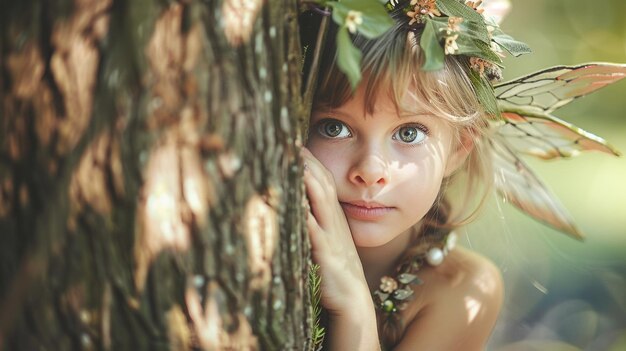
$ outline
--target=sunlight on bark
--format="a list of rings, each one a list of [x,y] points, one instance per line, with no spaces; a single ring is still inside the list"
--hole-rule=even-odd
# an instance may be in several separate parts
[[[183,251],[188,249],[190,244],[190,233],[188,225],[184,223],[182,217],[184,209],[181,188],[180,160],[175,140],[171,139],[154,148],[145,172],[146,181],[142,191],[146,200],[138,206],[140,226],[135,249],[135,254],[137,265],[135,280],[139,290],[143,287],[149,266],[153,259],[164,249],[173,249],[177,251]]]
[[[249,268],[252,275],[250,283],[251,288],[258,289],[268,285],[271,279],[271,262],[278,238],[278,220],[276,211],[259,195],[253,195],[248,202],[246,208],[246,232]]]
[[[204,310],[204,312],[201,304],[200,297],[196,291],[192,289],[187,289],[185,297],[189,314],[194,323],[199,343],[203,349],[212,350],[217,350],[222,349],[223,330],[222,321],[219,312],[217,303],[214,297],[208,297]]]
[[[165,135],[163,141],[157,144],[152,152],[145,170],[145,183],[141,191],[144,200],[138,206],[138,221],[139,229],[135,251],[135,255],[137,262],[135,281],[139,290],[143,287],[149,267],[154,258],[164,250],[185,251],[190,248],[191,232],[191,227],[201,227],[206,223],[210,204],[214,199],[214,188],[203,171],[201,157],[196,148],[186,145],[181,141],[182,135],[176,132]]]
[[[55,49],[50,61],[51,70],[56,84],[63,97],[64,102],[65,116],[59,122],[58,129],[60,138],[57,145],[57,152],[62,155],[71,150],[80,139],[90,120],[92,108],[93,90],[95,86],[99,60],[98,43],[107,31],[109,16],[105,11],[111,4],[111,0],[85,0],[76,2],[76,9],[72,17],[65,21],[61,21],[55,24],[52,35],[52,42]]]
[[[175,305],[166,312],[166,317],[168,328],[168,337],[170,350],[190,350],[190,338],[191,334],[187,322],[185,315],[180,306],[181,305]]]
[[[208,285],[208,293],[205,304],[203,309],[199,294],[192,288],[187,289],[185,295],[185,299],[189,313],[194,325],[199,345],[204,350],[258,350],[258,341],[252,330],[251,326],[246,317],[241,313],[229,313],[225,304],[226,298],[219,288],[214,282]],[[221,315],[225,316],[224,320]]]
[[[222,7],[222,25],[224,29],[224,33],[229,43],[233,46],[238,46],[248,41],[251,35],[255,20],[263,2],[260,0],[224,0]]]
[[[103,215],[111,212],[112,205],[110,195],[106,185],[106,181],[105,169],[107,162],[107,149],[110,145],[111,141],[110,135],[105,132],[96,138],[83,154],[79,164],[76,168],[72,176],[69,189],[71,207],[72,211],[68,221],[74,221],[73,217],[86,206]],[[70,228],[74,227],[76,223],[71,223]]]

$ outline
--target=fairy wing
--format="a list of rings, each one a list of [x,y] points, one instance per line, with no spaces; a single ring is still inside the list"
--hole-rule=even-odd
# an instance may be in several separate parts
[[[497,135],[490,139],[494,161],[494,183],[496,188],[506,201],[511,203],[525,213],[538,220],[572,236],[577,239],[582,240],[583,236],[576,227],[571,217],[557,199],[543,183],[507,144],[505,140]]]
[[[502,117],[501,121],[494,122],[493,155],[496,174],[495,185],[499,192],[510,202],[524,212],[537,219],[579,239],[582,237],[567,212],[550,191],[516,154],[522,153],[545,159],[561,158],[573,156],[581,151],[594,150],[619,155],[618,151],[602,139],[575,126],[550,115],[552,111],[578,98],[586,95],[600,88],[626,77],[626,65],[592,63],[572,67],[562,66],[546,69],[494,87]]]
[[[515,109],[519,108],[548,114],[573,100],[593,92],[605,86],[620,80],[626,76],[626,65],[622,64],[600,63],[588,63],[576,66],[558,66],[546,69],[494,86],[495,94],[500,106],[506,109]]]
[[[594,150],[620,156],[619,151],[607,143],[604,139],[548,114],[541,114],[519,109],[515,111],[509,110],[501,113],[502,121],[493,122],[497,131],[496,133],[506,139],[508,144],[514,151],[546,160],[556,158],[566,158],[574,156],[583,151]]]

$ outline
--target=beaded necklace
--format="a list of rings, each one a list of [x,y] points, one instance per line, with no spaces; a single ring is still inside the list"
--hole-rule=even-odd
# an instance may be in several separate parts
[[[426,263],[432,266],[437,266],[441,264],[448,253],[456,246],[457,236],[455,232],[449,232],[434,243],[422,244],[425,250],[418,250],[418,254],[408,258],[398,267],[396,277],[382,276],[379,288],[372,293],[377,311],[387,314],[387,317],[392,317],[400,310],[406,308],[408,302],[413,294],[413,290],[410,285],[418,285],[423,282],[418,278],[417,273]]]

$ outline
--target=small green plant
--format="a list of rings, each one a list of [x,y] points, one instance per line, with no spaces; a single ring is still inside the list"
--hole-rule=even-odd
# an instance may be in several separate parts
[[[321,278],[319,271],[320,266],[316,264],[311,264],[310,266],[308,278],[308,283],[310,302],[309,307],[310,305],[312,320],[312,337],[309,350],[314,351],[321,350],[323,341],[325,334],[325,329],[320,324],[320,317],[322,309],[321,304]]]

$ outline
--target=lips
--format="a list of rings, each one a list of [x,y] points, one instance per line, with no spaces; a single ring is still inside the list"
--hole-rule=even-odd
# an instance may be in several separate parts
[[[382,219],[386,215],[393,211],[396,208],[387,206],[374,202],[368,202],[359,200],[359,201],[340,202],[346,216],[354,219],[366,221],[376,221]]]

